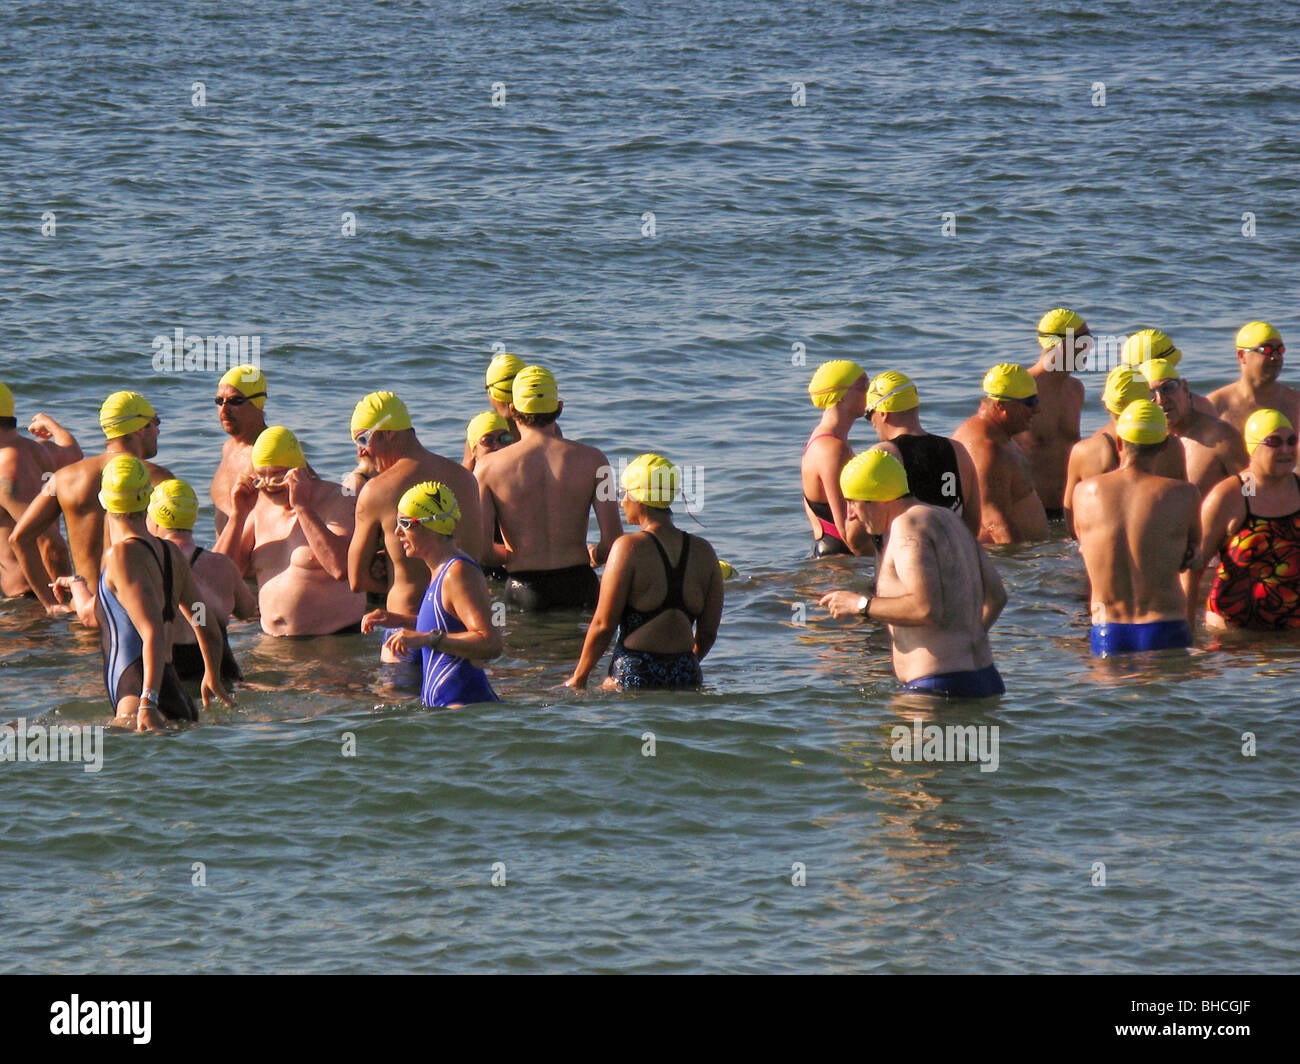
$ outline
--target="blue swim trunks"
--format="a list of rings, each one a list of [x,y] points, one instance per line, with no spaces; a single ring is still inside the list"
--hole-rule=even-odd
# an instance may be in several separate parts
[[[1090,631],[1090,646],[1093,656],[1106,657],[1121,654],[1178,648],[1190,648],[1193,644],[1192,634],[1186,620],[1149,622],[1141,624],[1124,624],[1116,623],[1093,625]]]
[[[959,671],[917,678],[903,685],[903,690],[957,698],[982,698],[1005,694],[1005,685],[996,667],[991,664],[983,669]]]

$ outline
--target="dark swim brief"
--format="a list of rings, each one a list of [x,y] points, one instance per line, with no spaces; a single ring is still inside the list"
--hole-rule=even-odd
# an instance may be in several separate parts
[[[1065,512],[1063,507],[1053,507],[1049,508],[1045,508],[1046,515],[1049,522],[1063,522],[1065,519]]]
[[[825,534],[820,539],[813,540],[813,550],[812,557],[816,559],[825,557],[841,555],[851,555],[852,553],[848,546],[836,536]]]
[[[1186,620],[1149,622],[1141,624],[1126,624],[1112,623],[1092,626],[1090,632],[1090,646],[1093,656],[1107,657],[1119,654],[1192,647],[1193,641],[1192,634]]]
[[[983,698],[1005,694],[1005,685],[996,667],[991,664],[983,669],[958,671],[921,677],[903,684],[904,690],[955,698]]]
[[[196,643],[174,643],[172,649],[172,662],[180,679],[188,681],[201,681],[205,673],[205,669],[200,646]],[[222,628],[222,656],[220,668],[220,676],[223,684],[242,680],[242,672],[235,658],[229,643],[227,632]]]
[[[560,569],[512,572],[506,589],[506,598],[508,602],[526,611],[534,612],[555,609],[594,609],[599,596],[599,579],[589,565],[576,565]]]
[[[611,661],[608,675],[622,688],[658,688],[698,686],[703,683],[702,670],[694,653],[663,654],[618,647]]]

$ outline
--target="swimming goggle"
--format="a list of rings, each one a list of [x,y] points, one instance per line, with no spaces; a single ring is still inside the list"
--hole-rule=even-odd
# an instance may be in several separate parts
[[[253,484],[257,489],[271,491],[280,489],[286,487],[287,475],[277,478],[259,476],[254,478]]]
[[[1170,397],[1177,393],[1182,382],[1180,377],[1179,379],[1171,379],[1163,381],[1157,385],[1154,384],[1150,386],[1152,392],[1166,397]]]
[[[225,397],[219,396],[215,397],[213,401],[219,408],[228,405],[238,407],[250,402],[252,398],[265,397],[267,393],[263,392],[259,392],[248,396],[240,395]]]
[[[1242,349],[1267,356],[1284,354],[1285,350],[1284,344],[1280,341],[1275,343],[1267,343],[1248,348]]]
[[[1023,398],[1015,398],[1006,396],[990,395],[988,397],[996,401],[1021,403],[1031,409],[1037,407],[1040,397],[1036,394]]]
[[[507,430],[497,430],[480,436],[479,443],[488,446],[503,446],[513,442],[513,438]]]
[[[1284,446],[1294,448],[1300,438],[1294,433],[1288,437],[1283,437],[1279,435],[1271,435],[1260,441],[1260,445],[1275,449]]]
[[[354,441],[357,447],[361,449],[368,448],[375,429],[368,429],[360,432],[354,437]]]
[[[429,521],[436,520],[445,515],[432,515],[425,517],[411,517],[404,515],[399,515],[396,519],[396,527],[404,531],[409,531],[414,524],[422,524]]]

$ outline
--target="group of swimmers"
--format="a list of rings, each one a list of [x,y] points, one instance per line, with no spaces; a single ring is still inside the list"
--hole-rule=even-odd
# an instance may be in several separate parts
[[[1003,362],[986,373],[979,407],[948,440],[921,427],[919,390],[902,372],[888,370],[871,379],[858,363],[842,359],[821,364],[809,384],[810,399],[823,413],[803,452],[800,474],[815,556],[878,554],[875,594],[835,591],[821,599],[833,617],[879,619],[890,627],[895,672],[906,689],[977,698],[1004,691],[986,636],[1007,597],[981,546],[1047,539],[1052,522],[1061,522],[1078,542],[1090,586],[1091,650],[1096,656],[1189,647],[1201,611],[1207,628],[1300,629],[1300,478],[1295,473],[1300,392],[1279,382],[1285,348],[1280,332],[1267,322],[1249,322],[1234,337],[1240,378],[1204,397],[1193,394],[1178,368],[1182,355],[1167,333],[1147,328],[1127,338],[1101,396],[1110,421],[1087,440],[1079,439],[1084,387],[1070,372],[1086,362],[1092,336],[1082,316],[1062,306],[1038,321],[1039,360],[1030,368]],[[847,439],[854,422],[869,418],[880,442],[855,457]],[[1203,575],[1214,572],[1208,595],[1202,596]]]
[[[67,614],[102,634],[105,684],[117,724],[144,730],[199,716],[185,681],[196,684],[203,704],[232,703],[228,686],[242,675],[226,634],[231,618],[256,619],[270,636],[317,636],[382,630],[381,668],[390,687],[420,692],[425,706],[446,707],[498,700],[482,665],[503,652],[502,631],[487,580],[501,580],[505,600],[526,611],[576,607],[594,611],[579,658],[566,686],[583,688],[612,640],[616,643],[605,685],[624,688],[699,685],[701,661],[715,643],[722,612],[724,569],[707,540],[676,528],[671,507],[681,491],[681,471],[660,454],[643,454],[627,466],[615,492],[608,458],[594,447],[564,438],[557,423],[563,409],[555,378],[547,369],[501,353],[489,364],[484,383],[491,408],[470,421],[462,463],[432,453],[419,442],[404,402],[389,390],[371,393],[355,404],[350,427],[357,466],[338,484],[316,474],[292,430],[267,423],[268,383],[259,367],[238,365],[221,378],[214,398],[227,439],[209,491],[216,513],[216,543],[206,550],[193,541],[199,501],[195,490],[156,462],[161,421],[144,395],[123,391],[109,396],[99,411],[106,449],[86,458],[70,433],[45,413],[35,415],[24,438],[18,431],[13,394],[0,383],[0,590],[37,599],[51,616]],[[586,543],[591,512],[599,527],[598,543]]]

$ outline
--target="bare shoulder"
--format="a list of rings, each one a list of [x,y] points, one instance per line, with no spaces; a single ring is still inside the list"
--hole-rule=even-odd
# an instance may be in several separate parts
[[[169,469],[155,463],[146,461],[146,465],[150,473],[151,481],[155,486],[165,480],[173,479],[173,475]]]
[[[1206,494],[1203,505],[1206,509],[1211,511],[1229,504],[1236,500],[1244,499],[1244,486],[1240,478],[1234,475],[1223,479],[1213,486]]]
[[[1237,387],[1237,382],[1232,382],[1210,392],[1205,396],[1206,400],[1216,411],[1226,409],[1231,402]]]

